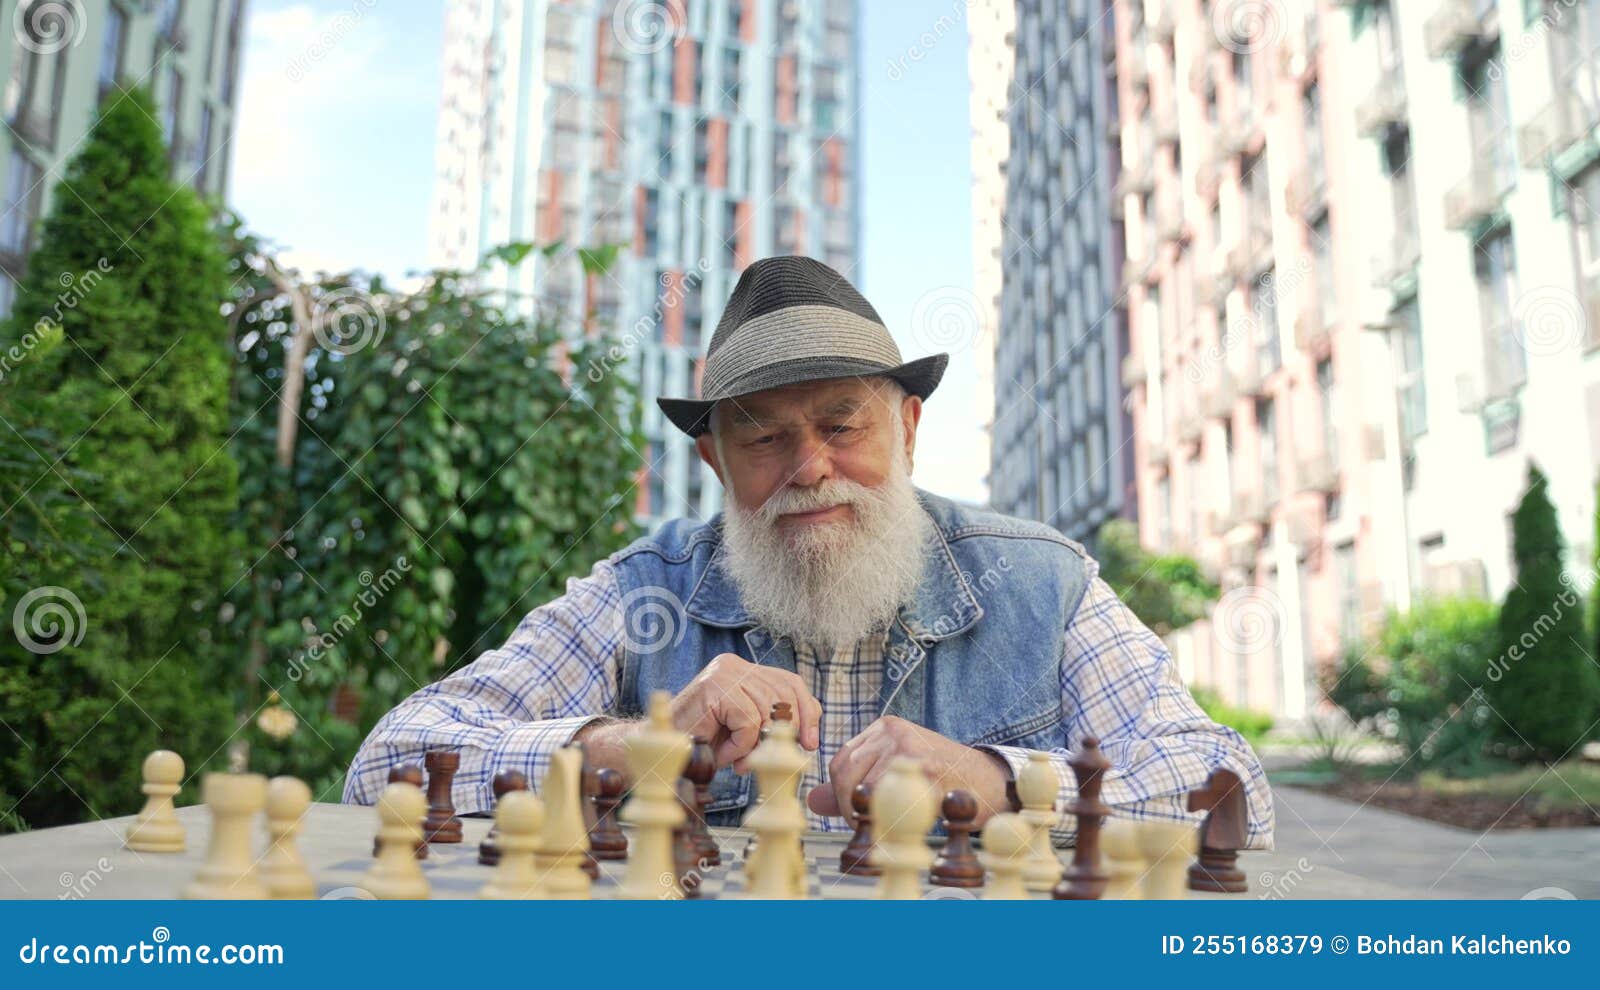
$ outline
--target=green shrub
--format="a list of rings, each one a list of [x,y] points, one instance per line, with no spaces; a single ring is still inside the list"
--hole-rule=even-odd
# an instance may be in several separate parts
[[[1096,535],[1095,550],[1100,576],[1144,624],[1161,636],[1182,628],[1206,616],[1208,608],[1217,598],[1220,589],[1205,577],[1196,561],[1183,555],[1153,555],[1140,546],[1136,526],[1127,520],[1115,519],[1104,523]]]
[[[1253,745],[1257,745],[1273,727],[1274,718],[1268,713],[1231,706],[1224,702],[1219,694],[1211,689],[1197,686],[1190,688],[1190,693],[1205,713],[1216,722],[1234,729]]]
[[[1391,613],[1374,643],[1351,650],[1326,694],[1356,722],[1368,724],[1401,746],[1408,769],[1432,768],[1465,771],[1485,758],[1485,748],[1492,735],[1491,713],[1481,694],[1495,642],[1497,610],[1493,604],[1472,598],[1421,600],[1407,613]]]

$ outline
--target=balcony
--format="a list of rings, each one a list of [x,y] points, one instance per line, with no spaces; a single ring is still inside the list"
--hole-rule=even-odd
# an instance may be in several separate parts
[[[1301,349],[1314,356],[1327,354],[1330,348],[1330,326],[1324,319],[1320,308],[1313,301],[1303,306],[1296,316],[1293,327],[1297,344]]]
[[[1241,397],[1253,398],[1262,395],[1265,389],[1265,375],[1263,375],[1253,346],[1240,348],[1244,353],[1231,364],[1230,371],[1236,391]]]
[[[1146,462],[1153,467],[1160,467],[1166,465],[1170,456],[1169,445],[1164,437],[1148,437],[1145,444]]]
[[[1356,127],[1361,136],[1371,138],[1385,136],[1389,130],[1405,125],[1407,102],[1404,80],[1398,72],[1392,71],[1383,74],[1357,104],[1356,111]]]
[[[1218,193],[1220,182],[1220,171],[1217,160],[1212,157],[1205,157],[1197,164],[1195,180],[1195,189],[1199,196],[1207,202],[1214,202]]]
[[[1420,255],[1420,247],[1416,231],[1408,225],[1403,229],[1395,231],[1386,243],[1380,245],[1372,259],[1372,284],[1379,288],[1392,290],[1409,280],[1415,271]]]
[[[1175,32],[1175,23],[1170,0],[1155,0],[1146,5],[1147,26],[1150,36],[1156,43],[1165,44],[1173,42]]]
[[[1340,486],[1339,469],[1333,457],[1327,451],[1299,459],[1297,463],[1297,490],[1301,492],[1331,493],[1337,491]]]
[[[1116,194],[1119,198],[1129,195],[1146,195],[1154,189],[1154,173],[1149,161],[1125,162],[1117,181]]]
[[[1290,544],[1302,551],[1313,548],[1320,539],[1320,510],[1301,504],[1289,507],[1285,515],[1286,535]]]
[[[1490,162],[1475,159],[1467,176],[1446,193],[1444,203],[1446,227],[1456,230],[1464,230],[1493,215],[1500,210],[1505,196],[1514,184],[1515,175],[1509,169],[1499,168]]]
[[[1191,410],[1180,410],[1176,430],[1176,434],[1180,443],[1191,443],[1199,440],[1203,432],[1203,420]]]
[[[1326,183],[1325,176],[1320,169],[1315,169],[1308,165],[1304,165],[1294,171],[1285,186],[1285,207],[1292,214],[1304,217],[1312,216],[1321,210],[1326,204]]]
[[[1146,372],[1145,365],[1142,359],[1135,355],[1129,354],[1122,359],[1121,366],[1121,384],[1127,390],[1146,383]]]
[[[1229,528],[1261,525],[1270,517],[1270,509],[1261,493],[1253,490],[1247,490],[1234,493]]]
[[[1518,130],[1519,160],[1524,167],[1536,168],[1589,136],[1600,123],[1600,105],[1586,100],[1580,92],[1558,87],[1556,97]]]
[[[1125,294],[1134,287],[1145,282],[1154,271],[1156,262],[1154,252],[1151,251],[1142,256],[1125,258],[1123,266],[1122,275],[1122,290]]]
[[[1474,559],[1425,566],[1423,570],[1423,586],[1432,595],[1440,597],[1461,597],[1486,598],[1488,593],[1486,570],[1482,561]]]
[[[1315,67],[1317,54],[1320,43],[1320,22],[1314,2],[1307,9],[1306,15],[1300,25],[1290,26],[1283,44],[1279,47],[1279,68],[1282,76],[1295,81],[1304,81]]]
[[[1260,129],[1252,113],[1233,114],[1219,125],[1217,136],[1218,145],[1226,156],[1235,156],[1252,151],[1260,138]]]
[[[1157,206],[1155,212],[1156,237],[1163,243],[1174,243],[1184,240],[1187,232],[1180,200],[1175,196],[1163,196]]]
[[[1225,539],[1225,559],[1228,566],[1249,571],[1254,570],[1260,542],[1252,535]]]
[[[1424,42],[1429,56],[1434,59],[1453,58],[1469,47],[1494,37],[1499,32],[1494,14],[1480,14],[1479,8],[1485,5],[1484,0],[1440,0],[1435,10],[1424,23]]]
[[[1178,120],[1175,108],[1168,106],[1153,111],[1152,129],[1155,142],[1159,145],[1178,143],[1180,134]]]
[[[1127,68],[1125,74],[1130,86],[1136,90],[1143,90],[1148,88],[1149,82],[1149,71],[1146,51],[1143,45],[1136,44],[1130,47]]]
[[[1232,378],[1227,369],[1223,367],[1214,371],[1201,396],[1201,408],[1207,417],[1226,419],[1232,415],[1237,393]]]

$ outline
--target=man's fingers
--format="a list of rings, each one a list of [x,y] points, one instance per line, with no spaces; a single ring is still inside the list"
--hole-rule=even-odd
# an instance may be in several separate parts
[[[831,784],[827,783],[815,785],[807,796],[806,803],[810,810],[815,814],[826,817],[837,817],[844,816],[844,811],[838,806],[838,802]]]
[[[727,732],[727,736],[714,750],[714,758],[718,766],[735,763],[753,751],[760,739],[760,730],[764,723],[757,703],[743,691],[736,690],[728,692],[717,706],[717,719]]]
[[[853,824],[855,820],[850,798],[856,786],[867,781],[867,775],[889,749],[887,741],[876,737],[868,737],[849,749],[841,751],[840,758],[836,758],[830,766],[829,773],[837,814]]]
[[[822,713],[821,703],[807,690],[801,688],[800,706],[797,712],[799,720],[799,740],[801,745],[808,750],[816,750],[820,744],[820,721]]]

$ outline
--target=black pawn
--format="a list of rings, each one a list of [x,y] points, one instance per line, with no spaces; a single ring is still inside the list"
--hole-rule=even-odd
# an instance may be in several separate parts
[[[698,899],[703,879],[694,823],[695,813],[695,795],[694,784],[686,778],[680,778],[677,785],[677,796],[685,815],[683,823],[673,829],[674,868],[678,884],[686,899]]]
[[[976,800],[969,792],[954,789],[944,796],[941,809],[948,837],[930,872],[930,882],[935,885],[959,888],[978,888],[984,884],[984,871],[975,854],[971,838],[978,809]]]
[[[624,786],[624,777],[619,771],[608,768],[601,768],[596,771],[596,789],[592,799],[596,814],[596,823],[590,834],[590,849],[596,860],[618,861],[627,859],[628,841],[617,822],[617,810],[622,801]]]
[[[598,789],[596,770],[590,762],[587,750],[581,743],[571,743],[581,753],[580,780],[580,803],[588,844],[581,866],[592,882],[599,879],[600,871],[597,859],[593,851],[593,835],[598,823],[598,815],[593,803],[593,798]]]
[[[528,790],[528,782],[526,776],[519,771],[507,770],[496,775],[492,783],[493,794],[497,807],[500,800],[504,795],[513,791]],[[490,830],[480,843],[478,851],[478,863],[485,865],[497,865],[501,857],[501,851],[498,845],[497,826],[491,826]]]
[[[849,842],[840,855],[840,869],[842,873],[858,876],[879,876],[882,870],[870,862],[870,854],[875,841],[872,831],[870,811],[871,785],[859,784],[852,793],[851,805],[857,819],[856,830]]]

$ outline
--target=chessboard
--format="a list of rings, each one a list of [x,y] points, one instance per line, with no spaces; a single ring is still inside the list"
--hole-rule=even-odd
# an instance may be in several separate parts
[[[185,850],[171,853],[136,852],[123,847],[132,815],[0,837],[0,899],[128,900],[178,898],[204,862],[210,841],[210,817],[202,804],[176,810],[186,832]],[[314,802],[305,815],[299,845],[315,884],[314,897],[325,899],[370,899],[374,895],[362,885],[371,864],[376,815],[371,807]],[[475,899],[495,869],[478,863],[478,847],[491,825],[489,818],[462,818],[462,842],[450,844],[432,843],[420,864],[434,899]],[[876,899],[878,878],[842,873],[839,857],[851,835],[847,832],[808,832],[803,835],[808,897],[826,900]],[[705,900],[743,897],[750,830],[713,828],[724,863],[700,872],[699,896]],[[592,899],[614,899],[628,862],[601,861],[599,878],[591,887]],[[923,884],[923,899],[983,899],[984,890]],[[1050,899],[1048,892],[1028,894],[1030,898]],[[1189,897],[1218,896],[1194,891]]]

